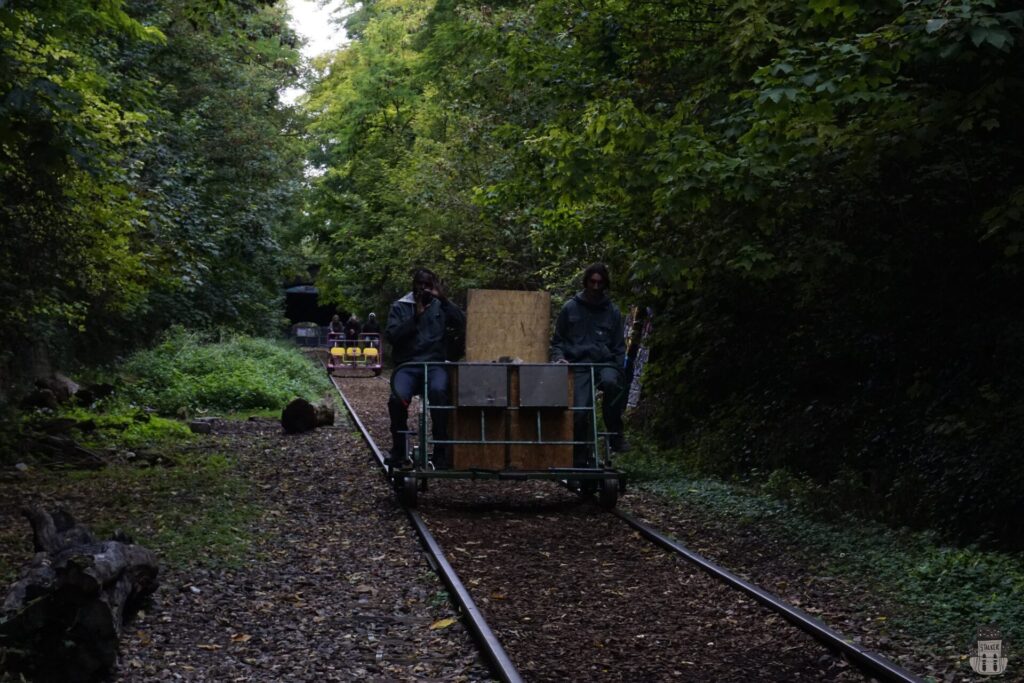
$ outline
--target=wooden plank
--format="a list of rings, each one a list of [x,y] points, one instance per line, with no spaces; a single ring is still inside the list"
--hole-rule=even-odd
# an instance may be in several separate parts
[[[502,409],[474,408],[460,408],[455,410],[453,421],[453,439],[481,440],[480,412],[485,414],[485,432],[487,440],[505,440],[507,429],[506,411]],[[454,469],[478,469],[499,470],[506,469],[507,446],[503,444],[490,445],[470,444],[453,444],[452,449]]]
[[[550,293],[544,292],[470,289],[467,296],[466,360],[470,362],[484,362],[495,361],[502,357],[515,357],[529,363],[543,363],[549,360],[551,310]]]
[[[540,414],[540,438],[545,441],[567,441],[573,439],[572,411],[564,408],[541,408],[539,409],[517,409],[509,412],[509,440],[519,440],[538,441],[537,426],[537,415]],[[553,467],[573,467],[573,449],[572,445],[531,444],[529,445],[512,445],[509,449],[509,465],[510,469],[531,470],[541,470]],[[511,375],[509,392],[511,405],[515,406],[519,405],[520,389],[518,368],[513,367]],[[568,405],[572,405],[572,387],[571,374],[566,372],[567,380]]]
[[[453,439],[482,440],[481,429],[481,411],[485,416],[483,433],[487,440],[507,440],[507,411],[502,408],[456,407],[450,422],[450,433]],[[503,444],[490,445],[468,444],[454,444],[452,448],[452,465],[454,469],[470,469],[474,468],[494,470],[507,469],[507,446]],[[452,366],[451,396],[458,396],[459,366]]]

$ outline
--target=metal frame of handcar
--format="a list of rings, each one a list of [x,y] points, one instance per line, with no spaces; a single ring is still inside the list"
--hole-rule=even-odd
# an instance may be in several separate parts
[[[391,374],[392,394],[395,374],[404,367],[424,367],[420,407],[416,416],[416,429],[405,431],[406,463],[411,463],[410,467],[397,467],[388,459],[387,472],[400,501],[411,506],[415,506],[417,490],[426,490],[428,479],[564,480],[583,494],[599,493],[599,504],[607,508],[615,507],[619,494],[625,491],[626,480],[625,473],[613,467],[609,440],[613,433],[599,431],[597,411],[597,371],[604,367],[619,368],[610,364],[575,363],[557,364],[565,368],[567,382],[574,382],[575,373],[582,370],[589,371],[591,392],[589,406],[568,405],[562,408],[573,412],[589,412],[589,439],[575,440],[543,439],[540,410],[536,411],[536,439],[487,439],[487,407],[480,407],[480,438],[435,440],[428,430],[428,418],[432,410],[454,411],[467,409],[456,405],[453,398],[445,405],[431,405],[429,400],[428,379],[430,366],[440,366],[446,371],[471,366],[501,367],[505,368],[535,366],[549,367],[556,364],[443,362],[416,362],[403,364],[395,368]],[[429,457],[436,446],[452,447],[456,445],[507,446],[545,445],[584,446],[589,449],[588,467],[552,467],[541,469],[453,469],[437,469]],[[521,410],[519,406],[505,405],[505,411]]]
[[[376,333],[369,333],[361,334],[356,340],[348,340],[342,335],[335,333],[328,333],[328,351],[327,370],[328,374],[333,376],[335,371],[343,368],[368,369],[372,371],[374,376],[380,375],[383,367],[383,350],[380,334]]]

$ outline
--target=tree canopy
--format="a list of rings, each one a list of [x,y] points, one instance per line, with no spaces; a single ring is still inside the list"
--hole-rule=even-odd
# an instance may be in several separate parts
[[[378,306],[403,289],[411,265],[431,263],[459,290],[470,287],[546,288],[564,297],[587,262],[604,259],[617,276],[620,304],[644,304],[656,310],[655,356],[646,378],[645,426],[699,468],[731,477],[776,472],[837,490],[835,496],[915,519],[937,519],[955,509],[965,530],[984,526],[999,536],[1021,509],[1015,493],[1024,477],[1013,456],[1020,430],[1006,428],[1020,411],[1021,361],[1022,124],[1024,12],[1001,0],[848,0],[693,2],[686,0],[543,0],[533,3],[484,3],[472,0],[377,0],[351,15],[352,43],[325,59],[306,103],[319,175],[309,193],[311,233],[325,259],[324,285],[340,301]],[[1005,496],[984,488],[1000,479]]]
[[[944,524],[1024,544],[1012,521],[1023,513],[1024,467],[1016,456],[1024,409],[1024,313],[1021,294],[1024,197],[1024,12],[1008,0],[592,0],[483,3],[478,0],[378,0],[353,4],[346,19],[350,42],[304,69],[283,3],[270,0],[10,0],[0,4],[0,354],[7,369],[36,341],[73,356],[97,359],[147,342],[171,324],[267,333],[280,330],[282,278],[314,259],[322,298],[363,315],[404,292],[415,264],[438,270],[456,296],[473,287],[547,289],[562,301],[592,260],[610,264],[618,303],[652,308],[656,332],[635,424],[698,472],[770,482],[781,490],[826,491],[828,500],[905,522]],[[309,88],[297,108],[281,105],[278,92],[302,78]]]
[[[8,365],[26,342],[48,342],[53,348],[100,356],[145,340],[175,321],[194,327],[226,325],[263,333],[277,328],[280,318],[280,279],[285,259],[277,237],[290,212],[296,211],[303,158],[300,118],[278,102],[278,91],[295,79],[299,66],[296,37],[286,23],[286,14],[272,2],[226,1],[215,3],[132,0],[48,2],[38,1],[0,4],[0,262],[5,275],[0,294],[0,337]]]

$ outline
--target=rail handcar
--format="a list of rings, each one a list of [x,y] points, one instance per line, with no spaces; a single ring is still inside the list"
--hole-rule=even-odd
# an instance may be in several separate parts
[[[406,432],[406,467],[396,467],[389,462],[388,474],[401,502],[415,506],[418,491],[426,489],[428,479],[454,479],[459,478],[516,480],[533,479],[565,480],[584,494],[597,493],[600,505],[611,509],[625,488],[625,474],[613,467],[609,445],[610,433],[599,431],[594,373],[605,365],[550,363],[543,364],[462,362],[458,363],[418,363],[405,365],[424,366],[424,384],[428,373],[425,366],[441,365],[449,375],[450,399],[447,405],[431,405],[425,385],[419,411],[414,416],[416,427]],[[591,396],[588,406],[574,407],[573,395],[574,373],[591,372]],[[430,411],[443,411],[448,414],[449,439],[437,441],[428,430]],[[440,469],[432,456],[440,448],[449,448],[448,467]],[[584,435],[574,426],[574,422],[587,424]]]
[[[328,354],[327,370],[329,375],[334,375],[335,371],[346,368],[370,370],[376,376],[381,374],[383,365],[383,350],[379,333],[367,333],[361,335],[356,339],[349,340],[342,337],[330,340]]]

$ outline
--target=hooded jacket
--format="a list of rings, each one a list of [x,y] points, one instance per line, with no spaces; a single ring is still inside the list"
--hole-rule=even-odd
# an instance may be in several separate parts
[[[564,360],[573,363],[613,363],[622,368],[625,360],[625,346],[621,313],[605,294],[596,302],[589,301],[583,290],[572,297],[563,307],[556,321],[551,347],[551,361]]]
[[[392,359],[396,365],[408,362],[445,362],[446,341],[445,336],[447,328],[463,328],[465,324],[465,315],[459,307],[450,301],[434,298],[419,317],[415,316],[416,304],[413,293],[409,293],[394,302],[390,308],[384,334],[392,346]]]
[[[370,313],[366,321],[362,327],[362,334],[380,334],[380,328],[374,313]]]

